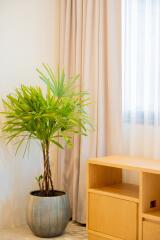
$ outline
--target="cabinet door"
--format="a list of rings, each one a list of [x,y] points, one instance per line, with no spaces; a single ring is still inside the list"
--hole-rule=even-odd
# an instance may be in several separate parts
[[[157,223],[148,221],[144,221],[143,224],[143,240],[159,240],[160,238],[160,223]]]
[[[101,233],[110,235],[121,239],[130,240],[136,240],[137,238],[137,231],[138,211],[138,207],[137,203],[108,196],[104,195],[101,195],[97,193],[89,193],[88,204],[89,202],[88,211],[88,228],[91,230]]]

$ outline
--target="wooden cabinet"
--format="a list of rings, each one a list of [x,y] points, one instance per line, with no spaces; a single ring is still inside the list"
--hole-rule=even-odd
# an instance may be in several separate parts
[[[88,161],[87,199],[88,205],[87,218],[87,225],[89,236],[89,240],[156,240],[160,239],[160,161],[151,160],[142,158],[136,158],[124,156],[112,156],[96,159],[92,159]],[[123,181],[123,170],[136,171],[139,176],[139,185],[130,184]]]

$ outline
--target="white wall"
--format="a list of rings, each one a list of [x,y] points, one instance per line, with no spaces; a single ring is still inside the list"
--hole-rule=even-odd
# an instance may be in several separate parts
[[[23,82],[28,83],[35,83],[36,76],[35,72],[35,68],[43,62],[47,62],[53,66],[58,62],[58,47],[56,47],[59,41],[58,40],[59,35],[58,30],[58,0],[0,0],[0,82],[1,86],[0,89],[0,93],[4,95],[7,90],[11,91],[14,87]]]
[[[40,81],[34,69],[42,63],[48,63],[55,68],[60,59],[58,59],[59,53],[59,0],[0,0],[0,96],[5,97],[7,93],[11,92],[22,83],[29,84],[39,84]],[[11,144],[7,146],[1,137],[0,144],[0,228],[18,225],[25,223],[25,215],[26,197],[31,189],[35,188],[35,182],[34,177],[40,173],[41,163],[40,164],[41,155],[39,146],[35,143],[32,144],[30,153],[26,155],[23,160],[22,151],[15,157],[15,146]],[[2,105],[0,102],[0,107],[2,110]]]

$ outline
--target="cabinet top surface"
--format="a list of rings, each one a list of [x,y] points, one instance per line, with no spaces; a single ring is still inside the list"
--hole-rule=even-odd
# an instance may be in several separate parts
[[[108,166],[113,167],[128,169],[134,170],[147,172],[154,173],[159,173],[160,175],[160,160],[156,160],[139,157],[134,157],[118,155],[114,155],[116,156],[110,156],[98,158],[92,158],[88,160],[88,164],[92,164]]]

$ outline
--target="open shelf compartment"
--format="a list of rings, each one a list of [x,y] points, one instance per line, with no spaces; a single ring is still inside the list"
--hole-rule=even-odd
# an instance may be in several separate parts
[[[103,194],[101,195],[106,195],[115,197],[135,202],[139,202],[139,186],[134,184],[124,183],[122,179],[122,170],[121,168],[117,168],[105,166],[101,166],[94,164],[89,164],[89,171],[88,182],[89,192]]]
[[[142,208],[143,212],[142,216],[144,219],[156,221],[160,222],[160,176],[159,174],[155,174],[149,173],[144,172],[143,175],[142,182],[143,186],[142,191]]]

